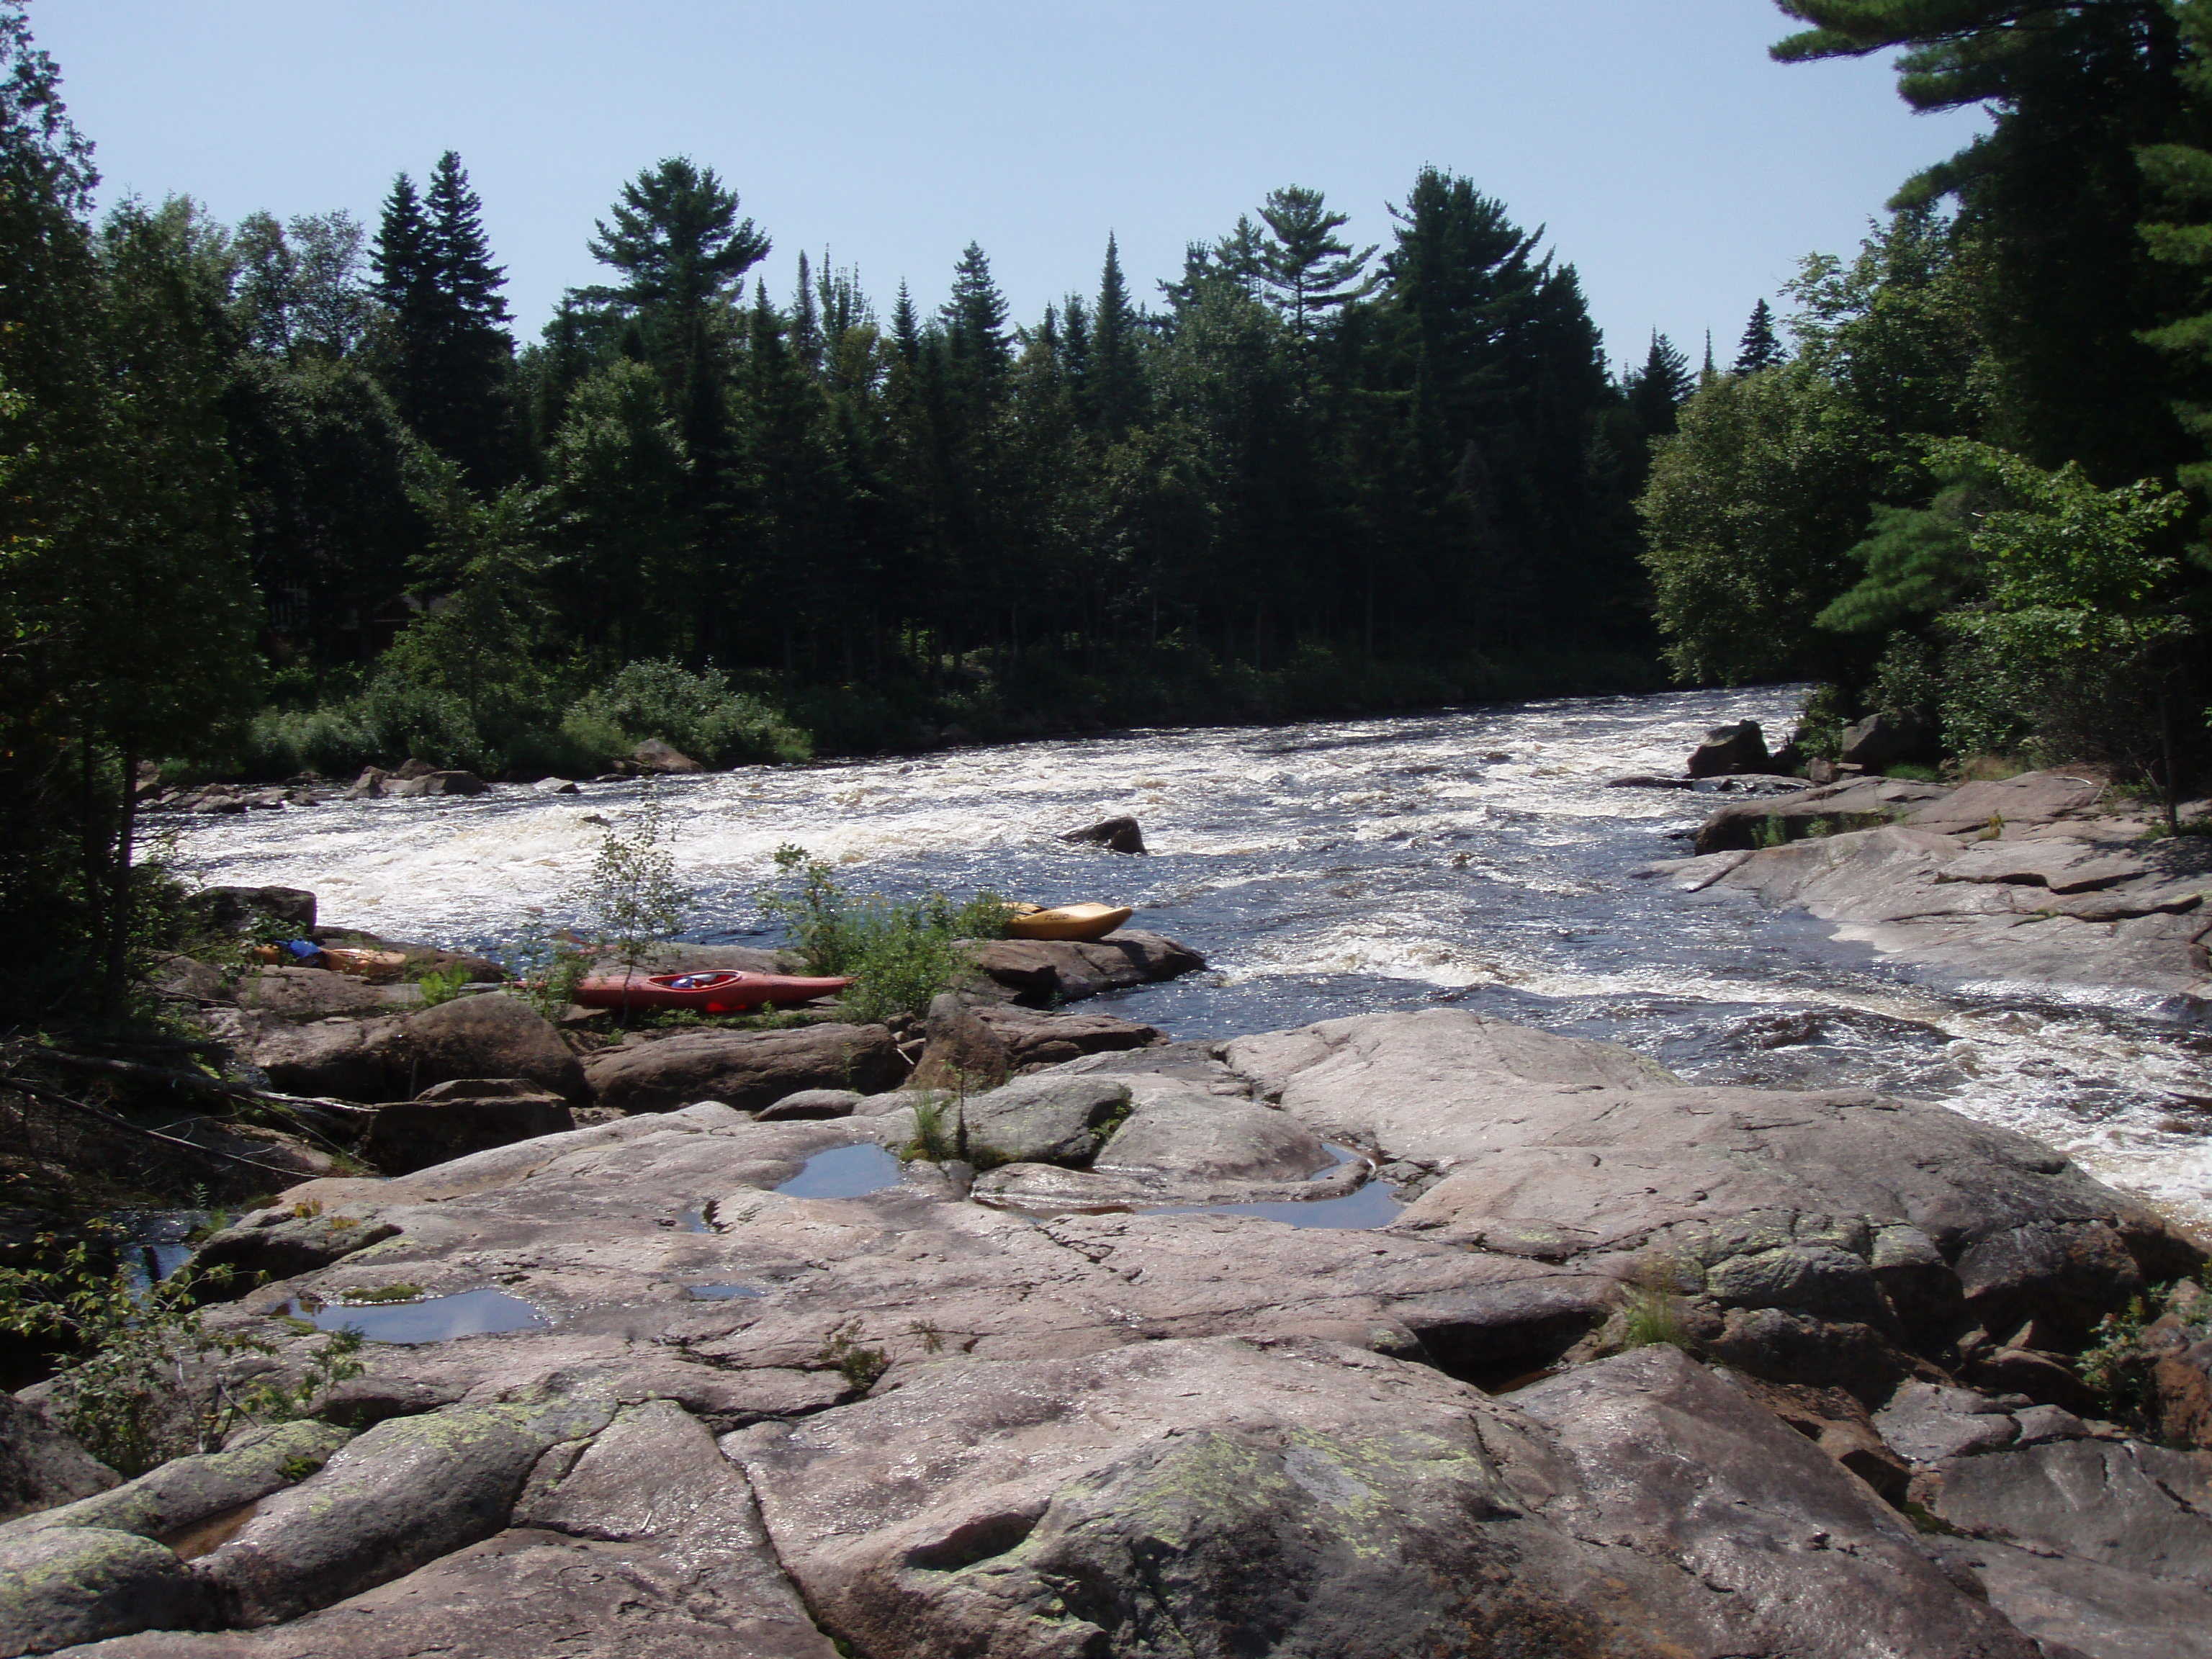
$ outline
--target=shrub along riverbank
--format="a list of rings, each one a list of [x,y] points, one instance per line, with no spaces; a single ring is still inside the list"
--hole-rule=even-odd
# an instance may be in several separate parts
[[[714,668],[695,673],[672,661],[634,662],[609,677],[550,671],[461,690],[435,688],[386,668],[357,686],[282,687],[282,698],[252,718],[210,762],[164,763],[172,781],[225,775],[263,781],[312,770],[331,777],[413,759],[489,776],[525,777],[600,773],[648,738],[660,738],[709,768],[801,761],[819,756],[932,749],[949,743],[1004,741],[1140,725],[1255,723],[1549,696],[1644,692],[1662,689],[1666,676],[1656,663],[1632,653],[1483,653],[1443,665],[1363,661],[1318,646],[1298,650],[1279,669],[1223,661],[1200,648],[1170,644],[1121,652],[999,659],[984,653],[923,672],[869,683],[800,684],[763,674],[737,679]]]

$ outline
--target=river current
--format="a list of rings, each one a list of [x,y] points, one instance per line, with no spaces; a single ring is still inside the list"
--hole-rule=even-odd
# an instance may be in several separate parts
[[[695,892],[691,939],[773,944],[756,896],[785,842],[833,861],[848,884],[892,894],[984,888],[1046,903],[1101,898],[1138,907],[1134,925],[1182,939],[1206,955],[1209,972],[1109,999],[1106,1009],[1185,1037],[1225,1036],[1358,1012],[1453,1006],[1638,1048],[1691,1080],[1781,1087],[1864,1086],[1929,1100],[2039,1137],[2100,1175],[2200,1222],[2212,1222],[2212,1113],[2188,1110],[2185,1097],[2203,1096],[2212,1033],[2122,995],[2102,999],[2000,985],[1936,988],[1808,917],[1770,912],[1743,894],[1682,895],[1628,872],[1686,849],[1680,838],[1718,802],[1702,793],[1604,787],[1624,773],[1674,773],[1707,726],[1747,716],[1786,732],[1802,693],[1772,689],[1534,702],[1290,726],[1157,730],[797,768],[758,769],[656,782],[680,871]],[[311,888],[325,921],[396,936],[490,950],[515,937],[534,907],[562,923],[606,827],[636,813],[647,785],[610,782],[565,797],[507,787],[480,799],[350,802],[189,823],[179,856],[201,880]],[[1118,813],[1136,815],[1152,853],[1140,860],[1062,844],[1057,834]]]

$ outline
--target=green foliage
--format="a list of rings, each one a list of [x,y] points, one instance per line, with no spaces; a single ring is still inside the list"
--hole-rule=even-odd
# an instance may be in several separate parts
[[[1695,393],[1681,409],[1678,432],[1657,446],[1647,491],[1638,504],[1650,538],[1646,560],[1653,581],[1659,623],[1669,639],[1665,654],[1681,678],[1693,682],[1740,684],[1820,666],[1814,622],[1848,581],[1846,550],[1858,537],[1868,494],[1880,479],[1865,425],[1835,384],[1803,360],[1746,380],[1720,378]]]
[[[295,1380],[280,1367],[244,1378],[233,1361],[286,1353],[278,1345],[240,1332],[207,1327],[198,1304],[221,1276],[198,1274],[189,1268],[151,1285],[141,1285],[128,1269],[104,1265],[111,1240],[80,1238],[64,1250],[53,1238],[40,1239],[39,1248],[54,1256],[53,1266],[0,1268],[0,1329],[63,1350],[76,1360],[55,1382],[54,1395],[62,1422],[97,1458],[129,1477],[175,1455],[216,1449],[235,1428],[248,1421],[280,1421],[309,1414],[332,1385],[361,1373],[356,1333],[330,1333],[302,1361]]]
[[[708,766],[800,761],[811,757],[808,739],[757,698],[735,691],[720,670],[690,672],[673,660],[632,661],[572,707],[568,720],[597,722],[621,734],[629,748],[645,738],[659,738]]]
[[[498,961],[514,975],[524,996],[540,1014],[550,1020],[560,1018],[574,1002],[575,989],[590,969],[591,956],[571,939],[550,926],[542,909],[533,907],[526,912],[525,926],[518,936],[497,952]]]
[[[919,1019],[937,994],[955,984],[973,965],[968,941],[1002,937],[1010,912],[1003,900],[985,891],[960,904],[935,891],[903,902],[878,894],[854,895],[838,885],[830,866],[811,858],[803,848],[787,845],[776,850],[776,866],[794,886],[763,892],[761,902],[767,913],[785,923],[811,974],[853,976],[857,982],[840,997],[845,1014],[861,1022]]]
[[[460,994],[464,987],[471,982],[471,977],[467,968],[457,964],[442,969],[434,969],[421,975],[416,981],[421,991],[422,1003],[428,1006],[435,1006],[453,1000]]]
[[[860,1321],[851,1318],[832,1329],[816,1357],[816,1364],[839,1371],[855,1391],[865,1395],[888,1369],[891,1361],[886,1350],[865,1345]]]
[[[604,951],[628,974],[635,974],[653,950],[679,932],[690,901],[690,890],[681,882],[669,843],[672,837],[659,799],[651,793],[628,827],[615,824],[605,830],[593,863],[574,896],[586,929]]]
[[[916,1094],[914,1105],[915,1121],[915,1134],[901,1154],[904,1158],[946,1163],[963,1158],[965,1133],[960,1101],[931,1091]]]

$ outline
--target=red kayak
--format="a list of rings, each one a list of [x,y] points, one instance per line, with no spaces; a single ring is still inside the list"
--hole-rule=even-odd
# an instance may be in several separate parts
[[[586,979],[577,988],[574,1000],[584,1006],[611,1008],[685,1009],[712,1014],[748,1012],[764,1006],[801,1003],[841,991],[854,982],[849,977],[805,977],[723,969]]]

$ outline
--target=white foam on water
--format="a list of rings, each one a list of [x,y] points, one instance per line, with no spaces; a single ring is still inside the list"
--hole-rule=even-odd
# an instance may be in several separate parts
[[[1621,775],[1672,774],[1710,725],[1753,717],[1776,738],[1789,730],[1802,688],[1565,702],[1268,728],[1175,729],[672,780],[657,787],[680,872],[708,897],[702,933],[753,927],[750,894],[773,878],[776,848],[799,843],[857,886],[1035,889],[1057,900],[1114,895],[1206,952],[1224,992],[1263,987],[1273,1007],[1297,1008],[1298,981],[1363,977],[1446,993],[1496,984],[1584,1008],[1615,1000],[1714,1006],[1838,1008],[1918,1023],[1950,1039],[1939,1053],[1866,1049],[1890,1076],[1917,1067],[1947,1105],[2051,1143],[2095,1172],[2192,1216],[2212,1220],[2212,1139],[2163,1130],[2164,1092],[2203,1090],[2203,1059],[2140,997],[1992,985],[1948,994],[1917,990],[1865,968],[1760,938],[1768,912],[1692,902],[1624,880],[1626,868],[1686,850],[1668,840],[1719,801],[1685,792],[1602,787]],[[509,786],[483,798],[362,802],[184,823],[183,861],[202,881],[308,887],[326,919],[398,937],[480,942],[513,936],[532,906],[558,921],[610,826],[635,821],[643,791],[627,782],[553,797]],[[1135,860],[1060,843],[1060,832],[1134,813],[1157,857]]]

